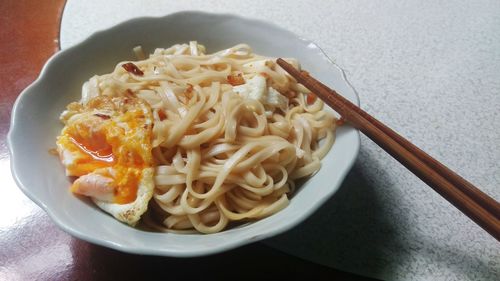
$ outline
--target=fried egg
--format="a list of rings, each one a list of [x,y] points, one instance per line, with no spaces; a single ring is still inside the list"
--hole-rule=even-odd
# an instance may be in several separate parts
[[[153,118],[150,106],[143,100],[134,96],[130,91],[123,96],[113,97],[102,95],[91,98],[85,104],[79,103],[71,103],[60,117],[65,125],[57,141],[57,148],[61,161],[65,167],[67,176],[77,177],[70,189],[74,193],[90,197],[100,208],[112,215],[117,219],[130,225],[135,225],[145,211],[152,196],[154,187],[151,146]]]

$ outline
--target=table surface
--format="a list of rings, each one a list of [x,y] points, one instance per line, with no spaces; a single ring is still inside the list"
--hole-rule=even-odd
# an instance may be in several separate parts
[[[258,267],[264,270],[274,268],[276,274],[297,274],[306,272],[356,280],[362,277],[337,271],[346,271],[386,280],[500,280],[500,244],[363,136],[359,158],[338,193],[307,221],[290,231],[269,240],[208,258],[181,260],[130,255],[92,245],[71,237],[57,229],[44,213],[17,190],[10,176],[8,155],[4,140],[11,106],[19,91],[34,79],[41,63],[55,47],[49,35],[42,44],[40,35],[23,34],[13,27],[2,30],[2,41],[11,43],[1,46],[2,74],[9,74],[10,80],[2,79],[0,102],[0,173],[7,195],[0,198],[0,278],[12,279],[39,276],[50,278],[57,276],[68,279],[118,276],[135,277],[131,267],[138,265],[139,271],[154,270],[167,263],[174,268],[188,269],[203,264],[202,269],[220,277],[210,264],[232,263],[236,270],[247,271],[253,268],[244,264],[254,260],[247,257],[258,256]],[[500,200],[500,128],[500,79],[500,1],[456,1],[452,3],[433,1],[302,1],[205,1],[191,0],[166,3],[158,0],[142,1],[84,1],[69,0],[61,20],[60,45],[63,49],[79,42],[95,31],[136,16],[159,16],[182,10],[200,10],[212,12],[226,12],[271,21],[315,42],[344,69],[360,96],[362,107],[469,180],[496,199]],[[53,1],[50,11],[30,11],[28,1],[3,1],[0,7],[3,19],[9,17],[11,25],[24,24],[27,30],[47,30],[50,20],[57,22],[57,15],[63,1]],[[29,63],[16,67],[17,75],[4,67],[4,59],[13,55],[27,61],[35,61],[37,67],[29,67]],[[15,48],[37,43],[37,53]],[[49,20],[36,22],[29,21],[26,12]],[[40,53],[42,57],[28,58],[27,54]],[[24,18],[8,11],[16,8]],[[114,265],[116,259],[124,266]],[[23,37],[38,41],[23,41]],[[288,253],[284,254],[269,247]]]

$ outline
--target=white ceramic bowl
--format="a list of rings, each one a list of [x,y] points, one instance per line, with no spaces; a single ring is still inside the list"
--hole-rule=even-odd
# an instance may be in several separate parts
[[[130,227],[119,222],[90,203],[73,196],[68,189],[70,184],[57,157],[49,154],[48,150],[55,147],[55,140],[62,127],[58,117],[67,104],[80,98],[81,84],[93,75],[111,72],[119,61],[133,60],[131,49],[138,44],[151,51],[156,47],[168,47],[174,44],[196,40],[206,46],[208,51],[212,52],[241,43],[248,43],[256,53],[273,57],[293,57],[299,59],[304,69],[352,101],[358,103],[356,93],[347,81],[342,70],[332,63],[317,45],[270,23],[242,18],[231,15],[223,15],[194,12],[182,12],[158,18],[137,18],[96,33],[77,45],[57,53],[46,63],[38,79],[21,93],[13,108],[8,144],[11,154],[11,168],[15,180],[23,192],[47,212],[57,225],[67,232],[86,241],[123,251],[132,253],[182,257],[206,255],[230,249],[266,238],[288,230],[308,217],[337,190],[356,158],[359,148],[359,136],[357,131],[346,125],[338,130],[335,144],[324,160],[320,171],[305,182],[285,209],[270,217],[215,234],[172,234],[148,232]]]

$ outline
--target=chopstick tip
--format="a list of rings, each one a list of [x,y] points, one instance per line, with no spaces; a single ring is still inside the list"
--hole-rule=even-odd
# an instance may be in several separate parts
[[[283,65],[281,64],[286,63],[286,61],[285,60],[281,58],[277,58],[276,61],[279,65]]]

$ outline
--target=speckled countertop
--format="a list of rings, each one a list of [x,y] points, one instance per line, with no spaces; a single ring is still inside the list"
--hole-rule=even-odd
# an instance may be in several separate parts
[[[495,198],[500,201],[500,48],[500,1],[360,1],[238,1],[204,1],[194,0],[176,1],[81,1],[69,0],[66,6],[61,26],[61,48],[66,48],[82,40],[95,31],[136,16],[159,16],[183,10],[232,13],[273,22],[315,42],[345,70],[349,79],[359,93],[362,107]],[[338,193],[307,221],[290,231],[265,242],[288,253],[339,269],[388,280],[500,280],[500,244],[399,164],[368,139],[362,136],[362,147],[356,163]]]

